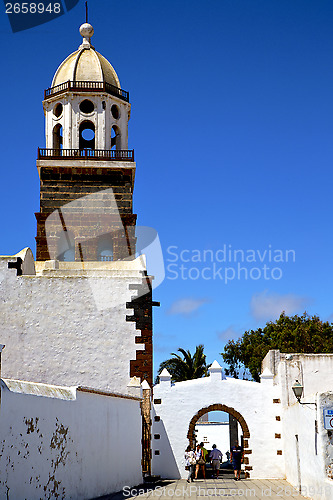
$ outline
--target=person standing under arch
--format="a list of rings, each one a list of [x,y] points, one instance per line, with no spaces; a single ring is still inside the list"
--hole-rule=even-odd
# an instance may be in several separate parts
[[[241,468],[241,464],[243,460],[243,456],[244,454],[243,449],[239,444],[237,440],[234,445],[231,449],[231,454],[230,459],[232,462],[234,473],[235,480],[240,480]]]
[[[185,455],[185,464],[186,470],[188,467],[189,472],[187,480],[188,484],[192,479],[193,482],[193,478],[195,470],[196,462],[195,453],[192,449],[190,445],[186,448]]]
[[[203,456],[203,452],[200,444],[198,444],[196,448],[195,456],[196,460],[196,466],[195,475],[195,479],[197,479],[198,474],[200,467],[202,470],[204,480],[205,478],[205,461]]]
[[[218,448],[217,450],[216,444],[212,444],[212,450],[209,455],[210,460],[211,458],[213,473],[212,477],[214,478],[216,476],[217,480],[219,476],[220,466],[220,465],[222,458],[222,453]]]

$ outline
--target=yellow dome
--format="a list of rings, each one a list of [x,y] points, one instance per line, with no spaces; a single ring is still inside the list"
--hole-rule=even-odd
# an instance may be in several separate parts
[[[91,37],[93,33],[92,25],[85,24],[80,27],[80,32],[83,37],[83,42],[78,50],[69,55],[59,66],[54,76],[51,87],[53,87],[69,80],[72,81],[83,81],[106,82],[120,88],[120,84],[119,79],[114,69],[108,60],[98,53],[90,43],[90,36],[88,39],[88,33]]]

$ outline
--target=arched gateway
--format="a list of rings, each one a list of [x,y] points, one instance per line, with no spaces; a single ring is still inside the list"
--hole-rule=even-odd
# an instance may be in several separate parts
[[[249,450],[249,442],[250,434],[248,426],[245,420],[241,414],[233,408],[230,407],[223,404],[213,404],[201,409],[194,415],[190,421],[188,430],[187,437],[191,446],[194,447],[195,443],[194,436],[195,427],[198,421],[204,414],[215,411],[221,411],[226,412],[234,417],[239,423],[242,429],[243,435],[243,443],[245,458],[244,456],[245,472],[245,478],[250,476],[249,472],[250,468],[249,459],[248,455],[252,454],[252,450]]]
[[[261,375],[261,383],[230,378],[226,378],[220,365],[215,361],[210,369],[210,376],[199,379],[185,381],[172,384],[170,374],[165,370],[160,374],[160,383],[154,386],[153,409],[152,446],[152,473],[170,479],[186,477],[184,458],[184,452],[188,444],[192,440],[195,426],[200,417],[206,413],[214,411],[224,411],[236,418],[242,428],[244,451],[244,470],[247,477],[256,478],[278,478],[284,476],[284,459],[281,448],[281,442],[278,438],[281,434],[280,403],[280,396],[277,386],[273,386],[273,375],[268,370]]]

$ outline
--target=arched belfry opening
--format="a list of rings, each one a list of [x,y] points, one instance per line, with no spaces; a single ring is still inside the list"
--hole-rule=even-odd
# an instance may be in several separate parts
[[[106,234],[99,238],[98,240],[97,253],[97,257],[98,261],[112,261],[114,260],[113,239],[112,234]]]
[[[192,448],[195,446],[195,427],[200,418],[204,415],[211,412],[221,411],[227,413],[240,424],[242,431],[242,436],[239,440],[242,444],[244,451],[245,477],[250,477],[249,471],[252,469],[249,464],[249,457],[252,452],[249,448],[249,444],[250,432],[247,424],[243,416],[236,410],[223,404],[214,404],[207,407],[201,409],[191,418],[188,429],[187,437]]]
[[[57,248],[57,260],[67,262],[75,261],[75,242],[74,235],[71,231],[62,231],[59,237]]]
[[[85,149],[89,149],[94,150],[95,148],[95,127],[94,123],[88,120],[84,120],[80,125],[79,130],[79,148],[80,150]]]
[[[63,145],[63,140],[62,127],[59,123],[55,125],[53,129],[53,149],[61,149]]]
[[[117,150],[121,149],[121,132],[119,127],[115,125],[113,125],[111,131],[111,149],[115,149]]]

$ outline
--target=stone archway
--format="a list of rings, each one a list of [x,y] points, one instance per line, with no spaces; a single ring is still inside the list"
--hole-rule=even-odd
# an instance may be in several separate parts
[[[244,456],[245,472],[245,477],[248,478],[250,477],[250,471],[253,469],[250,465],[249,455],[252,455],[252,450],[249,449],[248,441],[250,437],[250,434],[248,426],[245,420],[241,414],[233,408],[227,406],[223,404],[214,404],[207,407],[200,409],[192,418],[189,425],[187,436],[192,447],[194,446],[194,434],[195,426],[200,417],[205,414],[209,412],[216,411],[221,411],[226,412],[230,414],[237,419],[242,429],[243,435]]]

